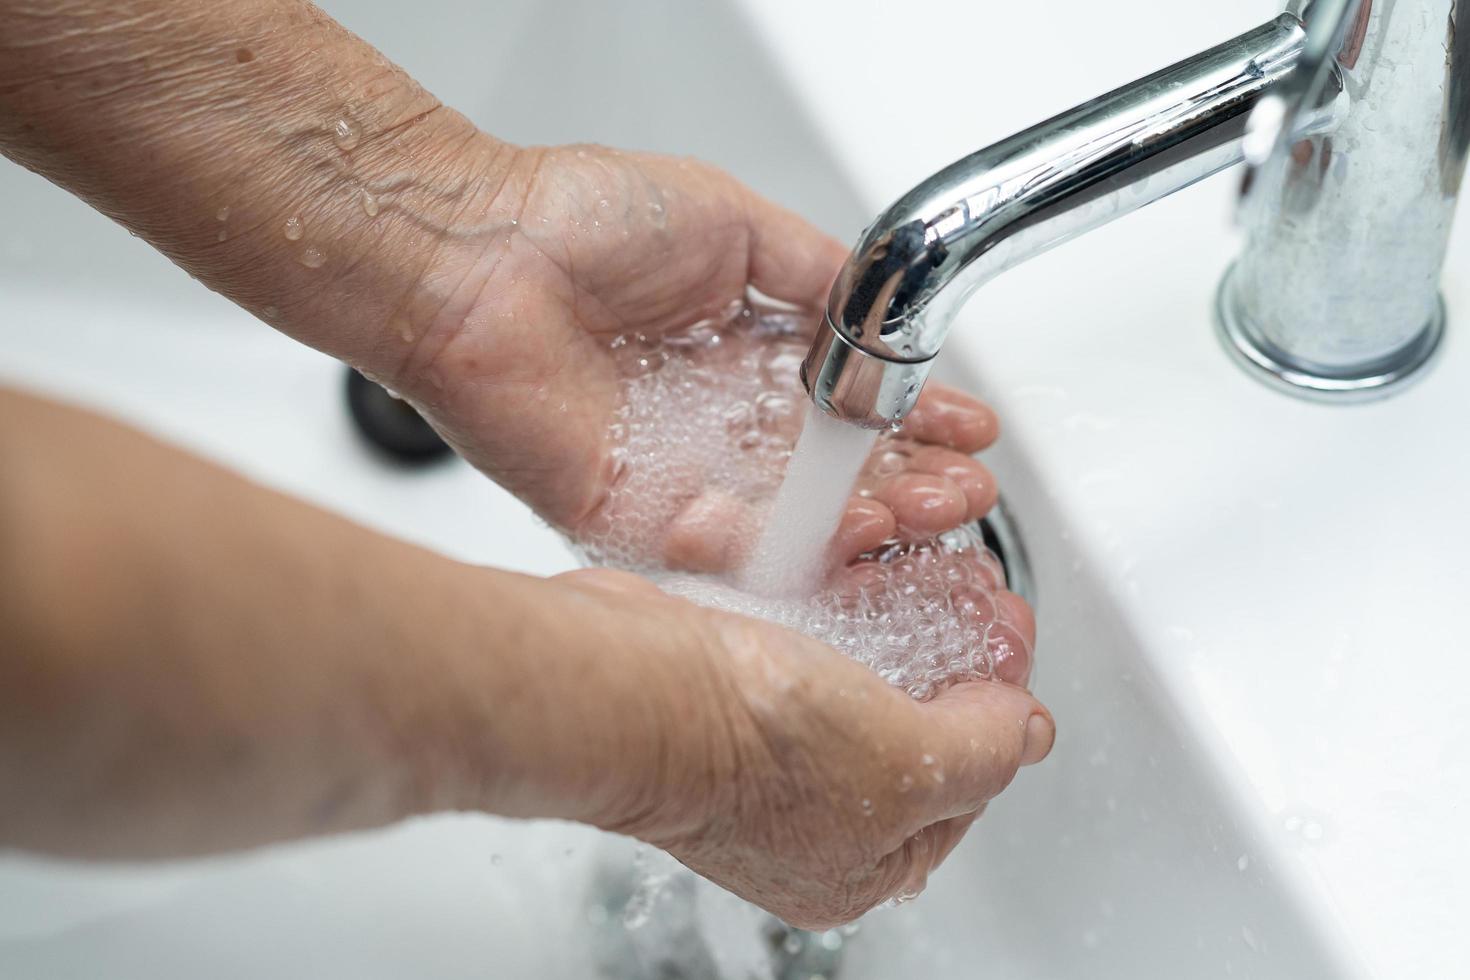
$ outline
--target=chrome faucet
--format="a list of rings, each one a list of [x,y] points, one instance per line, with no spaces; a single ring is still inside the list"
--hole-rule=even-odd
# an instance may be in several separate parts
[[[1243,161],[1249,165],[1241,211],[1248,244],[1219,290],[1217,323],[1227,349],[1259,377],[1296,394],[1346,401],[1388,394],[1416,376],[1438,349],[1445,318],[1437,287],[1470,140],[1470,78],[1465,59],[1470,32],[1457,33],[1458,0],[1296,0],[1287,12],[1254,30],[971,155],[924,180],[876,219],[864,234],[833,285],[825,322],[801,370],[814,403],[835,417],[872,429],[897,424],[911,411],[960,306],[983,283],[1033,256]]]

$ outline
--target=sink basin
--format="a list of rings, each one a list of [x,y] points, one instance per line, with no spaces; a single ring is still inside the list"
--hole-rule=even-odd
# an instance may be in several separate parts
[[[1348,408],[1296,402],[1248,380],[1218,349],[1210,315],[1215,286],[1238,246],[1230,232],[1234,182],[1220,177],[1045,256],[984,289],[961,316],[939,372],[984,394],[1001,412],[1008,434],[991,457],[1032,560],[1041,624],[1037,689],[1057,715],[1060,738],[1048,764],[1025,771],[915,903],[870,915],[843,952],[842,978],[1448,977],[1470,960],[1470,847],[1461,831],[1470,796],[1465,646],[1456,610],[1468,586],[1470,464],[1448,427],[1466,413],[1470,353],[1457,338],[1457,312],[1470,316],[1470,285],[1452,272],[1470,259],[1470,225],[1453,241],[1446,286],[1452,333],[1434,373],[1392,401]],[[1275,3],[1193,6],[1186,15],[1167,0],[1051,4],[1044,22],[1025,5],[917,0],[896,20],[891,4],[551,0],[475,5],[334,0],[323,5],[487,129],[519,142],[589,140],[702,155],[845,238],[919,177],[983,144],[1265,20]],[[626,860],[630,845],[573,826],[450,815],[370,834],[179,865],[99,868],[0,856],[0,977],[243,976],[588,977],[598,967],[592,907],[600,869]],[[269,332],[123,232],[18,167],[0,164],[0,377],[96,406],[357,520],[460,558],[546,575],[575,566],[566,547],[515,500],[455,461],[415,474],[386,467],[352,437],[336,363]],[[927,99],[866,86],[852,70],[958,46],[974,57],[926,59]]]

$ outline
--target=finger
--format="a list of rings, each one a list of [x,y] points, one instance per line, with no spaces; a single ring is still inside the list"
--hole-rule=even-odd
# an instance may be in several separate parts
[[[971,570],[977,581],[994,594],[1006,589],[1006,579],[1005,570],[996,555],[987,548],[971,551],[969,560]]]
[[[696,573],[716,573],[725,571],[740,564],[754,543],[747,531],[750,521],[749,507],[738,498],[719,491],[710,491],[691,501],[677,516],[667,530],[664,542],[664,561],[671,569]]]
[[[896,476],[910,469],[912,456],[923,444],[904,438],[890,437],[878,439],[862,468],[861,475],[875,481]]]
[[[982,805],[979,809],[973,813],[952,818],[935,825],[936,835],[938,839],[931,873],[945,862],[956,847],[961,843],[971,827],[985,812],[986,806]]]
[[[913,410],[904,422],[903,431],[907,437],[926,443],[943,446],[965,453],[973,454],[987,448],[995,442],[999,434],[999,421],[993,410],[979,400],[938,382],[931,382],[926,386]]]
[[[921,829],[905,840],[897,850],[885,857],[879,868],[880,895],[878,902],[894,899],[904,901],[917,897],[926,887],[930,876],[954,850],[983,810],[939,821]]]
[[[1029,683],[1032,668],[1035,626],[1031,612],[1024,602],[1010,593],[1002,593],[997,599],[998,620],[990,626],[986,640],[987,653],[990,658],[995,676],[1008,683],[1024,687]],[[1028,636],[1026,622],[1030,623]]]
[[[850,607],[864,594],[874,595],[884,590],[887,580],[887,573],[880,563],[873,561],[863,561],[838,567],[829,581],[829,590]]]
[[[748,278],[751,284],[770,297],[810,310],[824,310],[837,271],[850,253],[848,247],[822,232],[801,217],[751,192],[747,201],[747,219],[751,237]]]
[[[710,491],[691,501],[669,526],[664,543],[664,561],[671,569],[694,573],[715,574],[739,567],[748,560],[757,540],[758,529],[750,507],[739,498],[717,491]],[[896,519],[891,508],[878,500],[852,497],[828,548],[833,565],[841,566],[893,538],[896,532]]]
[[[621,595],[661,595],[661,591],[654,583],[631,572],[604,568],[588,568],[562,573],[552,577],[552,580],[577,587],[584,588]]]
[[[954,685],[918,708],[926,713],[934,737],[925,757],[929,769],[940,776],[937,819],[972,813],[999,794],[1010,783],[1019,767],[1039,762],[1048,755],[1056,735],[1050,712],[1025,690],[999,681],[977,681]]]
[[[998,498],[997,483],[987,468],[971,456],[940,446],[920,446],[911,453],[908,464],[912,471],[945,477],[961,488],[968,505],[966,520],[979,520],[993,508]]]
[[[997,598],[1000,616],[1015,626],[1025,644],[1031,648],[1035,647],[1037,636],[1037,626],[1034,612],[1028,603],[1018,595],[1005,590]]]
[[[831,543],[829,554],[835,566],[842,567],[862,555],[877,548],[896,535],[897,523],[892,509],[880,501],[861,497],[854,497],[849,500],[847,508]]]
[[[963,490],[949,478],[922,473],[908,472],[874,482],[860,481],[860,488],[874,499],[886,505],[893,513],[901,536],[913,539],[927,538],[960,525],[965,520],[969,505]]]
[[[998,597],[993,586],[983,584],[979,586],[962,585],[955,588],[951,594],[951,604],[956,616],[965,624],[983,635],[1000,617],[998,605]]]

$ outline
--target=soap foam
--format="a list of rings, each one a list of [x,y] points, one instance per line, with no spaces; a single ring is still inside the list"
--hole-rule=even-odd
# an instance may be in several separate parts
[[[964,527],[918,543],[893,541],[829,577],[824,552],[856,475],[887,476],[901,457],[892,432],[879,438],[873,453],[873,436],[811,411],[797,372],[810,342],[809,324],[794,313],[739,304],[718,317],[659,338],[638,334],[619,336],[610,345],[623,373],[623,401],[609,433],[616,476],[599,520],[575,542],[590,563],[626,569],[648,576],[669,593],[715,609],[766,619],[828,643],[919,699],[957,680],[992,676],[997,663],[1018,652],[1019,632],[996,595],[1004,588],[1004,571],[973,528]],[[719,576],[678,569],[723,564],[737,566]]]

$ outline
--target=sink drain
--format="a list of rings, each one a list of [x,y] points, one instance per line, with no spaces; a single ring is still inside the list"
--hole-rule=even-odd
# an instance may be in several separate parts
[[[419,466],[437,461],[451,455],[450,448],[412,406],[354,370],[348,369],[345,385],[346,400],[351,418],[360,436],[381,456],[402,466]]]

